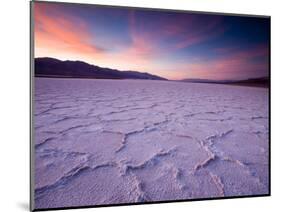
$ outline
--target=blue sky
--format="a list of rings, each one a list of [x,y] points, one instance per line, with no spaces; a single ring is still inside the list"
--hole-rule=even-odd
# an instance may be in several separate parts
[[[35,16],[35,57],[52,57],[64,60],[80,60],[104,67],[115,68],[121,70],[131,70],[147,72],[171,79],[197,78],[212,79],[244,79],[268,76],[269,46],[269,19],[264,18],[183,13],[168,11],[157,11],[138,9],[75,4],[35,2],[34,12]]]

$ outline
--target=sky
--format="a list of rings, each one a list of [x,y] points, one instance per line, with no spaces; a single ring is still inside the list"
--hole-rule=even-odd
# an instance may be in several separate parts
[[[77,60],[86,62],[90,64],[121,70],[131,70],[151,73],[172,80],[191,79],[236,80],[252,78],[265,77],[269,75],[269,19],[258,17],[247,17],[229,16],[167,11],[114,7],[103,7],[95,5],[34,2],[34,21],[35,57],[51,57],[63,60]]]

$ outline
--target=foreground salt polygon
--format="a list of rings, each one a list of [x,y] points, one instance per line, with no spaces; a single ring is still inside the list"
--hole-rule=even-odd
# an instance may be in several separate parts
[[[262,88],[209,84],[140,80],[100,80],[78,79],[52,79],[36,78],[35,83],[35,112],[34,116],[35,158],[35,208],[64,207],[158,201],[264,194],[268,193],[268,98],[268,88]]]

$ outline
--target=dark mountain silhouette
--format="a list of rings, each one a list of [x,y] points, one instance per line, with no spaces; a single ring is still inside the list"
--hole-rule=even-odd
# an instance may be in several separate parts
[[[240,85],[250,86],[261,87],[269,87],[269,77],[262,77],[260,78],[253,78],[242,80],[217,80],[199,79],[188,79],[180,80],[184,82],[199,83],[206,83],[223,84]]]
[[[68,61],[70,60],[62,61],[57,59],[45,57],[46,58],[35,58],[35,77],[41,77],[74,78],[83,78],[106,79],[138,79],[161,80],[167,80],[167,79],[154,75],[148,73],[144,73],[135,71],[121,71],[114,69],[100,67],[95,65],[91,65],[87,63],[80,61]]]
[[[189,79],[186,79],[180,80],[186,82],[203,83],[230,83],[235,81],[229,80],[216,80],[204,79],[200,79],[193,78]]]

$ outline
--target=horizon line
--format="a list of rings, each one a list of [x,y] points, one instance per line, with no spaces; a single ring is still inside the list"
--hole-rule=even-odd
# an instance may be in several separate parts
[[[144,72],[140,71],[127,69],[128,70],[122,70],[114,68],[109,67],[101,66],[91,63],[81,60],[60,59],[53,57],[47,56],[43,56],[45,57],[34,57],[34,62],[36,58],[37,59],[47,58],[57,60],[63,62],[69,61],[74,62],[80,62],[85,63],[89,65],[94,66],[101,68],[110,69],[122,72],[129,71],[141,73],[145,74],[149,74],[155,76],[163,78],[169,81],[176,81],[193,80],[197,80],[218,82],[229,81],[238,81],[249,80],[258,79],[269,78],[269,76],[265,76],[252,78],[230,79],[219,79],[201,78],[190,78],[174,79],[169,79],[165,77],[148,72]]]

